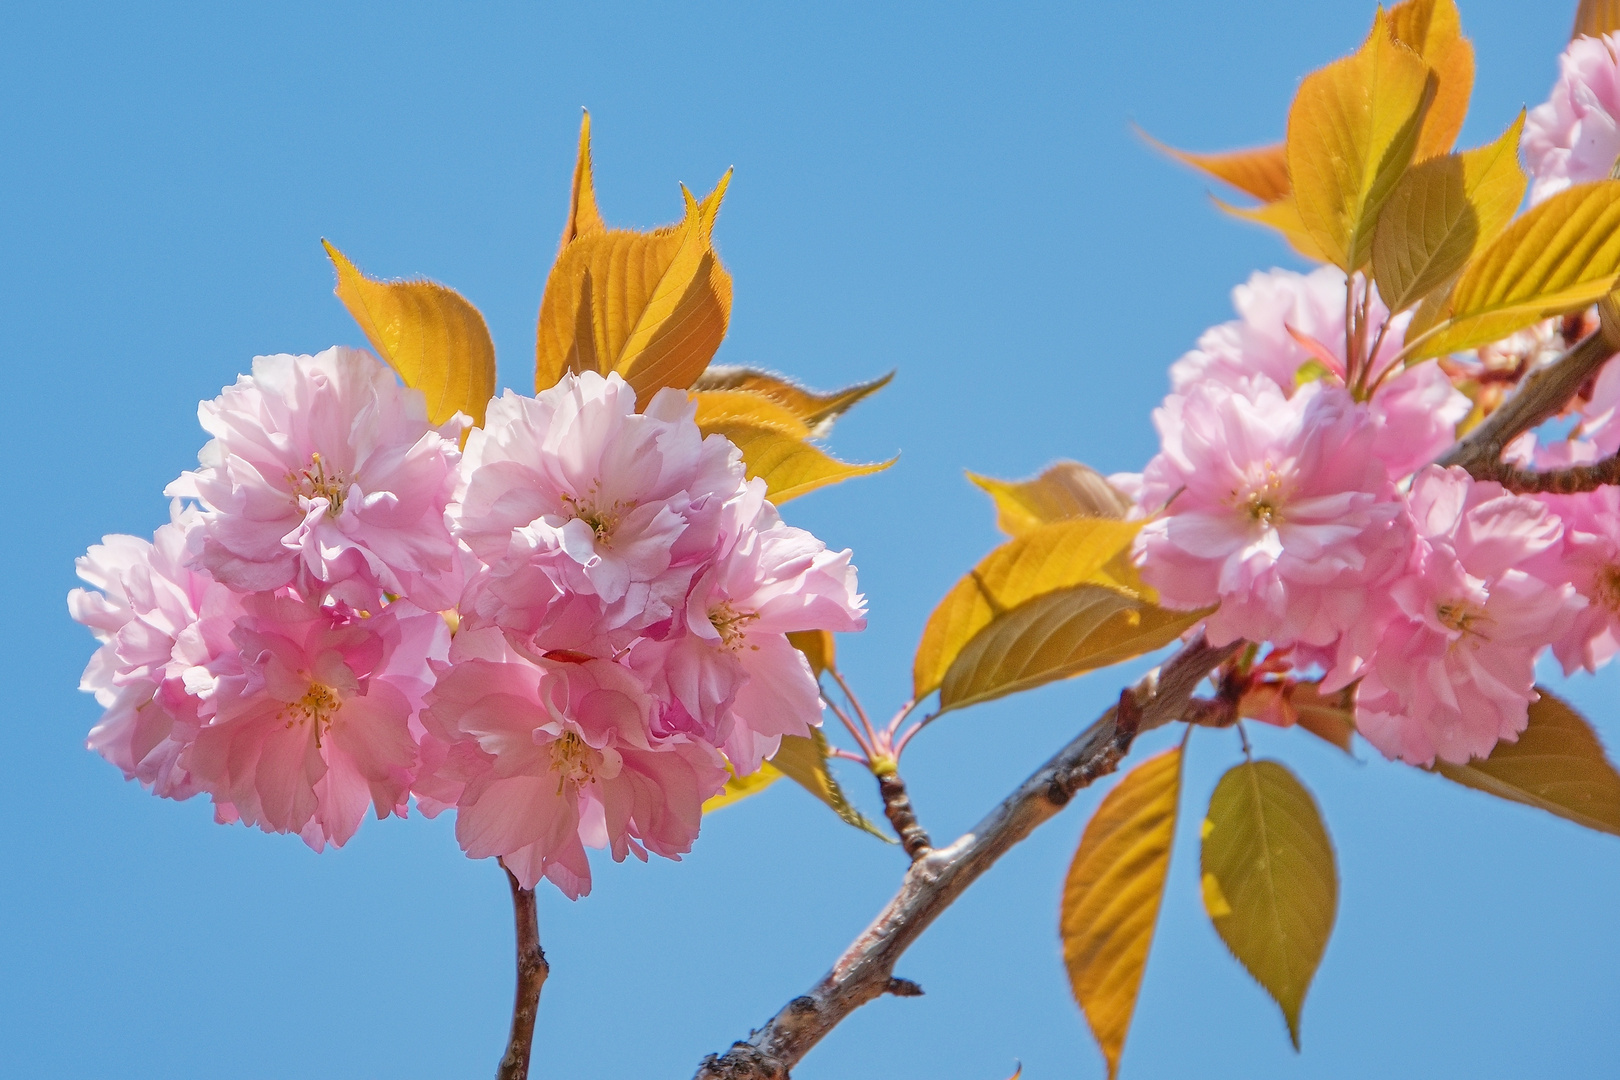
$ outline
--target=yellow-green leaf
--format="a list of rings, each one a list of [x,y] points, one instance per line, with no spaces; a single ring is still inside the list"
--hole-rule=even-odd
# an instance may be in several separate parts
[[[1521,114],[1497,142],[1463,153],[1437,157],[1412,167],[1400,180],[1380,215],[1372,250],[1373,273],[1383,300],[1396,312],[1409,308],[1453,279],[1478,249],[1496,237],[1511,220],[1523,198],[1527,180],[1518,163],[1517,152],[1525,115]]]
[[[808,389],[784,377],[767,372],[735,366],[712,365],[693,383],[693,389],[706,392],[728,390],[745,391],[768,397],[798,417],[815,437],[826,437],[836,419],[858,402],[888,384],[894,377],[893,371],[877,379],[825,394]]]
[[[1177,748],[1147,760],[1125,775],[1103,801],[1087,825],[1066,877],[1059,930],[1072,991],[1107,1061],[1110,1079],[1116,1076],[1152,942],[1167,875],[1179,801],[1182,752]]]
[[[821,729],[814,728],[810,737],[784,736],[778,752],[755,773],[739,778],[733,773],[724,791],[704,803],[703,811],[707,812],[729,805],[755,794],[785,776],[801,786],[834,811],[841,820],[888,843],[898,842],[863,815],[850,803],[829,769],[829,745]]]
[[[1460,766],[1437,761],[1436,772],[1456,782],[1506,799],[1533,806],[1594,830],[1620,835],[1620,775],[1610,763],[1594,730],[1571,706],[1540,687],[1541,699],[1530,706],[1528,725],[1516,742],[1500,742],[1488,757]]]
[[[384,282],[365,277],[333,244],[321,241],[337,272],[336,292],[381,358],[396,371],[405,385],[423,391],[431,424],[443,424],[459,411],[473,418],[475,425],[483,425],[486,407],[495,390],[495,355],[488,329],[479,311],[451,288],[423,280]]]
[[[1299,1047],[1300,1010],[1334,925],[1339,890],[1332,845],[1311,795],[1283,765],[1274,761],[1246,762],[1230,769],[1217,784],[1202,831],[1201,873],[1204,905],[1218,933],[1231,952],[1281,1007],[1295,1048]]]
[[[914,661],[914,694],[917,700],[940,688],[942,709],[960,707],[1121,661],[1167,644],[1208,612],[1170,612],[1157,608],[1153,591],[1139,581],[1128,554],[1141,523],[1092,518],[1063,521],[1036,527],[996,549],[952,589],[928,618]]]
[[[1143,136],[1149,143],[1170,156],[1266,203],[1274,202],[1287,196],[1290,192],[1285,146],[1281,143],[1258,147],[1219,152],[1200,153],[1180,150],[1160,142],[1143,132]]]
[[[753,773],[739,778],[727,764],[728,780],[722,792],[703,802],[702,812],[706,814],[738,802],[760,792],[782,778],[784,774],[766,761]]]
[[[1322,248],[1306,228],[1293,196],[1288,196],[1270,203],[1248,208],[1234,206],[1216,198],[1212,199],[1220,209],[1231,215],[1281,232],[1288,243],[1302,256],[1315,261],[1330,261]]]
[[[1123,519],[1131,504],[1129,499],[1116,490],[1097,471],[1077,462],[1061,461],[1050,466],[1036,477],[1021,481],[1005,481],[968,472],[968,478],[991,496],[997,510],[997,526],[1010,536],[1018,536],[1040,525],[1076,518]]]
[[[812,443],[776,429],[755,424],[722,423],[703,428],[705,434],[721,433],[741,450],[748,477],[761,477],[766,481],[769,498],[779,504],[819,488],[855,477],[879,472],[889,467],[895,461],[867,464],[849,464],[833,458]]]
[[[819,679],[822,673],[835,665],[836,647],[833,632],[825,630],[807,630],[787,633],[787,638],[794,647],[804,654],[811,667],[813,674]]]
[[[1479,253],[1466,268],[1449,295],[1450,314],[1423,341],[1413,340],[1412,360],[1452,353],[1492,342],[1543,319],[1585,307],[1620,285],[1620,180],[1604,180],[1571,187],[1532,207]]]
[[[1470,42],[1462,36],[1460,15],[1454,0],[1406,0],[1391,9],[1389,15],[1392,33],[1397,40],[1414,50],[1435,73],[1438,83],[1435,94],[1423,122],[1414,159],[1420,162],[1451,151],[1466,116],[1475,73],[1474,51]]]
[[[1620,30],[1620,0],[1582,0],[1579,5],[1571,37],[1589,36],[1596,37]]]
[[[545,390],[571,370],[617,371],[636,389],[640,403],[664,386],[689,387],[709,363],[724,336],[731,306],[732,282],[712,248],[712,228],[731,173],[701,202],[682,187],[686,215],[680,223],[646,233],[604,229],[595,201],[590,166],[589,117],[582,126],[580,151],[564,245],[548,276],[539,314],[536,343],[536,390]]]
[[[1360,269],[1368,259],[1379,211],[1414,155],[1425,111],[1435,91],[1436,79],[1416,52],[1393,39],[1387,14],[1380,11],[1365,44],[1355,53],[1305,77],[1289,112],[1286,147],[1293,194],[1303,226],[1328,261],[1348,271]]]

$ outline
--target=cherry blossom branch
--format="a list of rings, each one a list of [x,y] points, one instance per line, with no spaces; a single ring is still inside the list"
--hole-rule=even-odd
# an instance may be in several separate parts
[[[1443,466],[1462,466],[1478,479],[1495,479],[1490,473],[1501,466],[1500,458],[1505,447],[1520,435],[1559,413],[1585,382],[1615,353],[1620,337],[1605,318],[1602,328],[1583,339],[1550,364],[1537,370],[1528,377],[1521,389],[1436,462]]]
[[[1593,491],[1602,486],[1620,484],[1620,453],[1592,464],[1581,465],[1546,471],[1525,470],[1501,461],[1474,470],[1476,479],[1495,480],[1511,491],[1530,494],[1570,494]]]
[[[789,1069],[852,1011],[886,993],[907,995],[919,992],[915,984],[892,976],[897,960],[928,926],[1007,851],[1060,811],[1078,791],[1115,769],[1137,734],[1181,718],[1197,686],[1219,665],[1239,651],[1242,642],[1212,648],[1198,635],[1161,666],[1121,693],[1120,701],[1037,770],[971,830],[946,847],[932,850],[910,866],[895,897],[809,992],[792,1000],[762,1027],[721,1055],[710,1055],[699,1067],[696,1080],[788,1080]]]
[[[895,767],[890,766],[880,771],[874,766],[886,815],[900,840],[904,849],[914,862],[928,855],[932,850],[932,841],[926,830],[921,826],[911,805],[906,785]]]
[[[522,888],[518,880],[502,863],[512,894],[516,932],[516,989],[508,1047],[497,1069],[496,1080],[528,1080],[534,1028],[541,992],[549,973],[549,966],[540,943],[534,890]]]

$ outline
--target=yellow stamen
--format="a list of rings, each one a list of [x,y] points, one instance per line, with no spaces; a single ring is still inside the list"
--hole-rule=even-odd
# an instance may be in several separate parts
[[[319,683],[311,683],[305,695],[297,701],[288,704],[279,715],[286,720],[286,727],[290,729],[307,721],[312,723],[317,749],[321,746],[323,730],[330,730],[334,715],[341,705],[341,700],[331,688]]]
[[[745,643],[745,626],[759,618],[758,614],[753,612],[738,612],[728,600],[709,610],[709,616],[711,623],[720,635],[723,647],[734,650],[742,648]]]
[[[311,456],[311,464],[303,470],[289,473],[287,478],[295,500],[323,498],[327,500],[327,515],[335,518],[339,516],[344,500],[347,483],[341,473],[328,473],[319,451]]]
[[[566,731],[552,743],[550,769],[560,774],[556,794],[562,795],[566,783],[584,784],[594,782],[594,763],[595,753],[578,734],[572,731]]]

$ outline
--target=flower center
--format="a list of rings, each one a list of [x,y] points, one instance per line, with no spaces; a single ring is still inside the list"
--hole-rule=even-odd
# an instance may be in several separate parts
[[[302,698],[285,706],[279,716],[286,721],[285,728],[290,729],[308,722],[312,724],[317,748],[321,746],[323,732],[330,729],[334,715],[341,705],[341,700],[334,690],[323,684],[312,682]]]
[[[591,528],[598,542],[604,544],[609,543],[623,516],[635,504],[627,504],[617,501],[610,504],[599,504],[595,497],[598,491],[598,484],[593,484],[588,494],[582,498],[568,494],[562,495],[562,501],[567,507],[573,518],[583,521]]]
[[[327,515],[336,518],[341,512],[347,483],[341,472],[328,473],[325,465],[319,452],[314,452],[309,467],[297,472],[289,472],[288,479],[295,500],[322,498],[327,501]]]
[[[1284,477],[1268,464],[1259,483],[1250,486],[1247,496],[1234,492],[1234,502],[1255,522],[1269,529],[1282,520],[1282,508],[1285,502]]]
[[[595,753],[578,734],[572,731],[566,731],[551,744],[550,769],[559,774],[557,794],[561,796],[565,783],[584,784],[594,782],[594,763]]]
[[[758,614],[753,612],[738,612],[728,600],[710,609],[709,620],[721,637],[722,647],[734,650],[742,648],[745,642],[745,626],[759,618]]]
[[[1486,642],[1490,640],[1480,628],[1492,622],[1485,612],[1464,601],[1442,602],[1436,606],[1437,619],[1444,625],[1460,635],[1459,640],[1476,639],[1480,642]]]

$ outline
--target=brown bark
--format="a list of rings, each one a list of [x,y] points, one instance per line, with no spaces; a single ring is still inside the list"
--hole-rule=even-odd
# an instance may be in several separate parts
[[[516,935],[516,988],[508,1047],[497,1069],[496,1080],[528,1080],[534,1028],[542,989],[549,974],[549,966],[540,943],[534,890],[522,889],[517,878],[503,866],[512,894]]]

